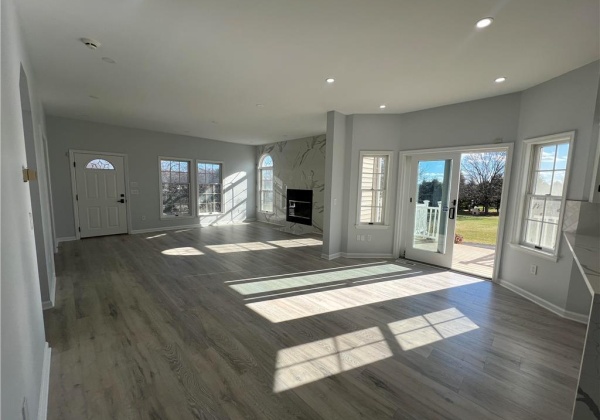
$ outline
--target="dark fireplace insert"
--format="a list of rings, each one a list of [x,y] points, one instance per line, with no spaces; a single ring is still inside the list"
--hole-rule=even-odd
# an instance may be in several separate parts
[[[307,225],[312,225],[313,190],[287,189],[287,203],[286,221],[296,223]]]

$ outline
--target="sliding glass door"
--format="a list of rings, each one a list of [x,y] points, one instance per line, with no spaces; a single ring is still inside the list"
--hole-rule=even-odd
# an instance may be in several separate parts
[[[457,153],[429,154],[411,156],[409,203],[409,213],[406,249],[406,258],[436,265],[450,268],[452,264],[452,258],[458,194],[460,164],[461,154]]]

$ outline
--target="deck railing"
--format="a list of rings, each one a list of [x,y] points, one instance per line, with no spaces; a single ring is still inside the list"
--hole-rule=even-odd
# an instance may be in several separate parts
[[[437,239],[439,234],[439,229],[441,214],[441,203],[436,207],[429,207],[430,200],[424,200],[422,204],[416,204],[415,227],[414,236],[423,239]]]

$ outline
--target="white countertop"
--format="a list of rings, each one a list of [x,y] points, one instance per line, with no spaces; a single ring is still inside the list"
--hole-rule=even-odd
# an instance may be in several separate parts
[[[565,238],[584,277],[592,294],[600,294],[600,237],[596,236],[592,236],[574,233],[564,233]]]

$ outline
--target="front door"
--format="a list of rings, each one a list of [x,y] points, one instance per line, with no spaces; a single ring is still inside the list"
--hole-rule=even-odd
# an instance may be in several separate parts
[[[456,210],[458,195],[460,164],[461,157],[460,153],[429,154],[411,156],[411,170],[409,196],[409,208],[408,231],[406,247],[406,258],[440,266],[450,268],[452,264]]]
[[[128,229],[127,222],[127,207],[125,195],[125,177],[124,156],[108,155],[93,153],[77,153],[73,153],[76,184],[76,205],[78,210],[80,238],[127,233]]]

